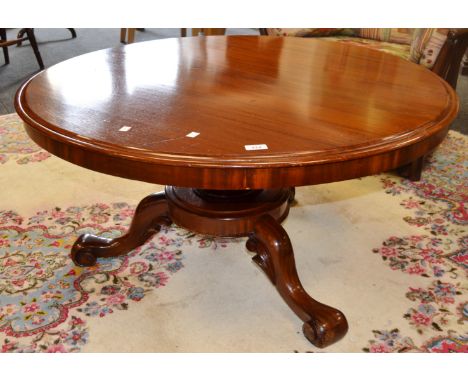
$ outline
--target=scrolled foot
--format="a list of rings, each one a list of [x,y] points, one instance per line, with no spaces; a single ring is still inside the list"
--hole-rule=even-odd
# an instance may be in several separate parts
[[[318,318],[309,320],[303,324],[303,331],[304,335],[311,343],[320,348],[326,347],[340,340],[346,333],[348,329],[347,321],[342,312],[321,303],[325,318]]]
[[[90,250],[84,249],[80,251],[78,251],[72,255],[73,262],[77,265],[84,267],[88,267],[92,266],[96,264],[97,258]]]
[[[250,236],[247,241],[246,243],[246,247],[248,251],[252,252],[256,252],[257,250],[257,242],[254,237]]]
[[[170,225],[171,221],[169,215],[167,202],[164,193],[158,193],[150,195],[142,200],[137,207],[133,220],[128,232],[121,237],[112,239],[105,238],[89,234],[81,235],[74,244],[71,251],[71,257],[74,263],[79,266],[90,266],[94,265],[99,257],[114,257],[122,255],[143,244],[153,235],[160,230],[161,225]]]
[[[83,234],[77,239],[72,248],[71,253],[71,258],[75,264],[83,267],[92,266],[96,264],[97,258],[98,256],[102,257],[105,256],[106,250],[111,246],[112,240],[104,238],[89,234]]]
[[[348,329],[347,321],[343,313],[336,309],[321,303],[309,296],[300,282],[296,269],[293,250],[287,233],[277,221],[269,215],[265,215],[257,221],[252,235],[247,242],[247,247],[258,254],[252,258],[264,271],[270,279],[286,303],[303,321],[303,331],[305,336],[311,343],[320,348],[328,346],[341,339],[346,333]]]

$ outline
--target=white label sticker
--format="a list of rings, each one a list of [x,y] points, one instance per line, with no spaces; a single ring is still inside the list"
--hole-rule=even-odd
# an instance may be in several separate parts
[[[187,133],[186,137],[194,138],[196,137],[201,133],[197,132],[192,132],[188,134]]]
[[[123,126],[123,127],[119,129],[119,131],[126,132],[132,129],[132,127],[128,126]]]
[[[269,147],[265,144],[256,144],[254,145],[245,145],[245,150],[251,151],[256,150],[267,150],[268,148]]]

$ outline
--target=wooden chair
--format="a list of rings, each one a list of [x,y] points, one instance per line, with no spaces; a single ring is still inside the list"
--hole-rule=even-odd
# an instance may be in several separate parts
[[[192,28],[192,36],[197,36],[201,34],[205,36],[222,35],[224,35],[226,31],[226,28]],[[187,28],[183,28],[184,31]]]
[[[23,28],[18,32],[17,37],[18,39],[22,39],[22,38],[26,32],[26,28]],[[72,36],[72,38],[76,38],[77,36],[76,32],[74,28],[67,28],[70,32]],[[21,46],[22,42],[22,40],[19,40],[17,44],[18,47]]]
[[[341,28],[260,28],[260,34],[265,35],[323,38],[336,41],[363,46],[397,55],[403,58],[424,66],[444,79],[455,89],[463,56],[468,46],[468,28],[453,29],[449,28],[432,29],[426,28],[413,29],[395,28],[376,28],[372,29],[360,28],[349,29]],[[407,32],[407,42],[403,35],[402,30]],[[395,40],[391,38],[394,30]],[[388,36],[383,40],[381,36]]]
[[[122,43],[129,44],[134,42],[136,28],[121,28],[120,31],[120,42]],[[127,32],[128,34],[128,40],[127,37]]]
[[[464,75],[468,75],[468,50],[467,50],[464,56],[462,63],[462,67],[461,74]]]
[[[6,28],[0,28],[0,47],[2,47],[5,60],[5,65],[10,63],[9,59],[8,46],[15,45],[22,42],[22,41],[29,40],[34,53],[38,63],[41,70],[44,69],[44,65],[37,44],[34,33],[33,28],[28,28],[22,29],[23,33],[21,37],[16,39],[8,40],[7,37]],[[26,34],[26,36],[23,35]]]
[[[135,38],[135,32],[136,30],[140,31],[144,31],[144,28],[121,28],[120,33],[120,42],[127,44],[133,43]],[[192,28],[192,36],[197,36],[201,33],[206,36],[213,35],[224,35],[227,28]],[[180,28],[181,37],[187,37],[187,28]]]
[[[130,44],[134,42],[135,36],[135,32],[138,31],[145,31],[145,28],[121,28],[120,31],[120,41],[121,43]],[[127,32],[128,34],[128,40],[127,37]]]

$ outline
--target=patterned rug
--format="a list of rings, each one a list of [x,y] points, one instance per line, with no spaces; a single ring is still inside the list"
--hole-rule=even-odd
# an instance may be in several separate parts
[[[0,236],[0,348],[2,352],[318,352],[301,334],[301,322],[287,307],[263,273],[253,263],[245,247],[245,239],[215,239],[194,234],[174,225],[164,229],[144,245],[123,257],[100,260],[95,267],[84,269],[74,266],[68,255],[74,240],[82,233],[88,232],[109,237],[122,235],[128,228],[136,205],[146,194],[161,190],[160,186],[117,178],[83,169],[50,155],[33,144],[24,132],[17,115],[0,116]],[[293,243],[299,275],[305,287],[314,298],[342,310],[348,318],[350,329],[344,339],[321,352],[468,352],[467,322],[468,318],[467,284],[468,246],[466,203],[468,199],[468,138],[452,131],[445,141],[427,161],[421,182],[409,182],[390,173],[343,182],[297,189],[297,201],[284,225]]]

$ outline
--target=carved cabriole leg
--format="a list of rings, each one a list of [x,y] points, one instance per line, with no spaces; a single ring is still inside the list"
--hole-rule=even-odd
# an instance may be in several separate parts
[[[268,215],[264,215],[256,222],[253,233],[247,241],[247,249],[258,254],[252,258],[267,275],[289,307],[304,321],[303,332],[307,339],[317,347],[323,348],[341,339],[347,332],[348,326],[345,316],[338,310],[323,304],[311,298],[304,289],[300,282],[296,269],[293,250],[287,233],[275,219]]]
[[[169,217],[167,201],[164,192],[150,195],[143,199],[139,204],[128,232],[121,237],[112,239],[104,238],[89,234],[81,235],[74,244],[71,251],[71,257],[75,264],[82,266],[91,266],[95,264],[98,257],[113,257],[125,254],[135,248],[145,243],[149,238],[160,230],[161,225],[171,225],[171,220]]]

